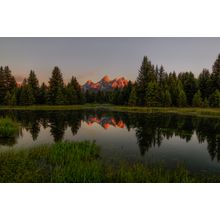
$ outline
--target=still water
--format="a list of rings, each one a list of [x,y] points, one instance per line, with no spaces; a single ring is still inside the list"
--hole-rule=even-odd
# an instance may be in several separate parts
[[[178,163],[184,163],[186,167],[192,171],[220,173],[220,118],[214,118],[190,116],[183,116],[176,114],[150,114],[124,113],[100,110],[72,111],[0,111],[1,116],[8,116],[18,121],[21,127],[19,134],[12,138],[6,139],[0,137],[0,149],[5,150],[13,148],[31,147],[46,143],[51,143],[63,140],[95,140],[97,144],[101,146],[101,157],[108,162],[115,163],[122,161],[150,163],[160,162],[169,167],[174,167]]]

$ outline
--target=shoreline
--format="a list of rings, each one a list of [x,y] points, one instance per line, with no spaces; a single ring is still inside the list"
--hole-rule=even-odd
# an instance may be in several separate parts
[[[187,107],[183,108],[173,107],[141,107],[137,106],[133,107],[125,106],[120,106],[104,104],[86,104],[84,105],[64,105],[58,106],[51,105],[22,106],[2,106],[1,105],[0,110],[27,110],[34,111],[61,110],[82,110],[99,109],[103,109],[107,110],[124,112],[139,113],[172,113],[184,115],[200,116],[219,117],[220,117],[220,108],[199,108]]]

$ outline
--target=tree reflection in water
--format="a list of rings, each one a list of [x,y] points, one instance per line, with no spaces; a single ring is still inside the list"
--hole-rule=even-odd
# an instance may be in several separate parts
[[[169,140],[175,136],[179,137],[187,142],[191,140],[193,134],[195,133],[198,139],[199,143],[207,142],[207,148],[212,160],[216,159],[220,162],[220,119],[216,118],[185,116],[174,114],[147,114],[125,113],[106,111],[98,111],[93,110],[89,111],[1,111],[1,115],[10,117],[17,120],[26,131],[30,132],[33,140],[37,140],[41,127],[45,129],[49,128],[55,142],[60,141],[64,138],[65,130],[70,127],[73,135],[76,135],[81,126],[81,122],[85,122],[88,126],[92,126],[95,124],[99,124],[102,128],[106,130],[111,127],[115,127],[128,130],[134,129],[141,155],[145,155],[148,150],[153,147],[160,147],[164,139]],[[20,132],[16,136],[8,139],[0,139],[0,145],[12,146],[16,143],[16,139],[23,134]]]

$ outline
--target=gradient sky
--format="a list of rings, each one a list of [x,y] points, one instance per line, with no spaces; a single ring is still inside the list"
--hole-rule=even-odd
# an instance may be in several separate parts
[[[220,52],[220,38],[0,38],[0,65],[8,65],[19,82],[28,75],[31,69],[34,70],[41,82],[43,81],[47,82],[55,65],[59,66],[63,74],[64,80],[69,80],[72,75],[76,76],[80,83],[83,83],[89,79],[97,81],[106,74],[113,78],[123,76],[131,80],[135,80],[144,55],[147,55],[153,64],[162,64],[167,72],[175,70],[177,72],[192,70],[197,76],[203,68],[207,68],[211,70],[213,63]]]

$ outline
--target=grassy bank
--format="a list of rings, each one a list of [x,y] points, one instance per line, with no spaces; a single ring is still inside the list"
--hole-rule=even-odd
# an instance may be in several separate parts
[[[116,167],[110,166],[105,164],[100,157],[100,149],[95,143],[87,142],[65,142],[49,145],[45,145],[37,147],[18,150],[13,150],[0,153],[0,182],[79,182],[85,183],[86,182],[94,183],[107,182],[147,182],[216,182],[220,182],[220,177],[212,175],[192,175],[182,166],[177,166],[177,168],[173,170],[169,170],[162,166],[145,166],[139,163],[134,164],[122,163]]]
[[[96,109],[103,109],[117,111],[124,112],[145,113],[174,113],[188,115],[204,116],[215,117],[220,117],[220,108],[188,108],[166,107],[139,107],[119,106],[107,104],[86,104],[84,105],[74,105],[52,106],[45,105],[39,106],[41,105],[35,106],[2,106],[1,105],[0,110],[33,110],[31,111],[40,110],[46,110],[44,111],[51,110],[77,110]]]
[[[15,135],[19,132],[19,127],[18,123],[9,118],[0,118],[0,137],[5,138],[11,137]]]
[[[28,110],[35,111],[39,110],[43,111],[54,110],[82,110],[86,109],[107,108],[112,105],[105,104],[101,105],[97,104],[86,104],[84,105],[42,105],[24,106],[0,106],[0,110]]]
[[[186,108],[168,107],[137,107],[119,106],[109,106],[109,110],[110,109],[117,111],[125,112],[144,113],[172,113],[188,115],[203,116],[209,116],[220,117],[220,108]]]

